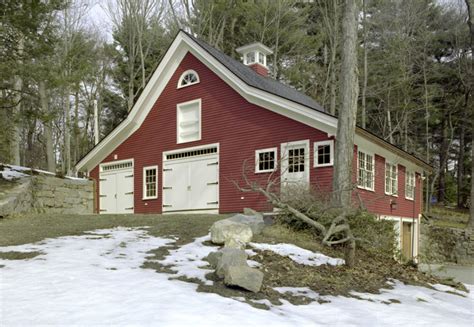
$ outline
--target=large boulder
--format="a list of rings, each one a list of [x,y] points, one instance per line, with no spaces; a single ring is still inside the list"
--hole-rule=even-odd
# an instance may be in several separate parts
[[[224,284],[231,286],[237,286],[256,293],[260,291],[263,279],[263,273],[257,269],[251,268],[246,265],[240,265],[236,266],[230,266],[227,270],[225,274]]]
[[[224,248],[220,251],[222,254],[217,263],[216,271],[216,275],[221,278],[224,278],[228,269],[234,266],[247,266],[247,253],[243,250],[232,248]]]
[[[248,225],[228,219],[224,219],[216,222],[211,226],[211,242],[215,244],[225,244],[226,240],[233,239],[240,242],[247,243],[251,241],[253,235],[252,230]]]
[[[208,254],[209,255],[205,257],[204,260],[208,262],[211,267],[215,269],[216,268],[219,261],[222,256],[222,251],[216,251]]]
[[[238,214],[228,219],[234,222],[236,222],[248,225],[251,228],[253,235],[257,235],[261,233],[265,225],[264,222],[263,216],[257,212],[251,209],[247,208],[243,210],[245,214]]]

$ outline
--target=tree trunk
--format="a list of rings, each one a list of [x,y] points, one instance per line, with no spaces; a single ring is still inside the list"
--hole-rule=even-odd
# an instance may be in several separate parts
[[[339,27],[338,8],[338,0],[333,0],[333,9],[334,13],[333,22],[334,23],[333,28],[333,32],[331,46],[331,59],[330,64],[331,68],[330,83],[330,112],[332,115],[336,115],[336,110],[337,94],[336,90],[337,86],[336,73],[336,59],[338,40]]]
[[[367,20],[366,13],[366,0],[363,0],[362,4],[363,4],[363,47],[363,78],[361,106],[361,122],[362,128],[366,128],[367,113],[366,112],[366,96],[368,80],[367,76],[368,72],[367,51],[367,35],[366,18]]]
[[[12,136],[10,142],[10,152],[11,160],[12,164],[17,165],[21,165],[20,154],[20,117],[22,97],[23,80],[21,76],[15,74],[14,81],[14,87],[15,95],[14,97],[15,105],[13,108],[13,131]],[[21,35],[18,42],[18,53],[19,57],[18,64],[20,67],[23,63],[23,60],[21,59],[23,55],[24,43],[24,39],[22,35]]]
[[[70,90],[68,86],[66,86],[65,91],[65,108],[64,113],[65,117],[64,132],[64,163],[65,168],[63,172],[67,175],[71,175],[71,135],[70,130],[71,126],[70,119],[71,114],[70,101]]]
[[[333,201],[335,205],[347,208],[351,206],[352,184],[352,176],[353,172],[352,165],[354,153],[354,142],[358,95],[359,89],[357,71],[357,21],[358,9],[356,0],[345,0],[345,6],[342,30],[343,36],[343,44],[341,70],[340,79],[341,83],[340,96],[340,105],[338,117],[338,124],[336,141],[335,162],[335,169],[333,183]]]
[[[80,140],[79,119],[79,90],[78,92],[79,87],[77,86],[75,94],[74,118],[73,135],[74,141],[73,159],[72,159],[74,164],[78,161],[79,157],[80,149],[79,151],[80,145]]]
[[[47,170],[51,172],[56,173],[56,166],[54,150],[53,138],[52,121],[52,117],[50,117],[49,107],[48,102],[46,91],[46,86],[44,81],[39,82],[39,93],[42,111],[46,118],[44,122],[44,135],[46,148],[46,152]]]
[[[464,178],[464,171],[465,149],[465,127],[466,121],[468,108],[465,106],[463,109],[463,117],[459,122],[460,126],[459,141],[459,151],[457,161],[457,208],[464,208],[465,203],[464,190],[465,183]],[[467,96],[466,98],[466,105],[467,103]]]
[[[448,146],[447,123],[447,117],[444,115],[441,126],[442,129],[441,134],[439,160],[439,166],[438,189],[438,198],[437,200],[439,204],[444,205],[446,198],[446,170],[447,158]]]

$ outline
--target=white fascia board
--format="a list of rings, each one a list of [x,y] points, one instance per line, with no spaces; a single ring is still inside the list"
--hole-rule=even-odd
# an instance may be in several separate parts
[[[354,143],[361,149],[370,149],[371,152],[382,157],[387,161],[393,164],[399,164],[403,166],[409,170],[414,171],[418,173],[423,173],[423,168],[408,160],[399,156],[395,153],[386,148],[379,145],[369,140],[363,136],[356,134]]]
[[[131,135],[139,128],[158,98],[187,52],[186,46],[182,43],[182,37],[183,33],[180,33],[171,45],[157,68],[151,77],[137,101],[134,105],[126,119],[108,135],[82,159],[76,164],[76,171],[85,170],[90,171],[127,138]]]

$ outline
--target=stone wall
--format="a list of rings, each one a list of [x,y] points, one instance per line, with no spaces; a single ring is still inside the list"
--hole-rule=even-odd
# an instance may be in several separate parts
[[[9,182],[11,185],[6,188],[7,182],[3,182],[2,196],[0,200],[0,217],[19,214],[34,213],[53,213],[76,214],[88,214],[93,213],[94,194],[93,191],[93,182],[89,180],[69,179],[58,178],[53,176],[43,175],[36,175]]]
[[[50,213],[80,214],[93,213],[93,201],[94,197],[93,188],[93,182],[88,180],[65,179],[43,176],[34,176],[32,179],[33,207],[35,212]]]
[[[453,228],[439,227],[426,224],[422,224],[421,233],[421,260],[427,263],[441,263],[450,262],[460,264],[474,264],[474,230]]]

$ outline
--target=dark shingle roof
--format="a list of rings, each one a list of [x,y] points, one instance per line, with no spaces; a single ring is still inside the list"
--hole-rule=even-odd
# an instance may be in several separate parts
[[[271,78],[262,76],[257,73],[249,67],[216,49],[205,42],[194,37],[188,33],[184,32],[190,37],[211,55],[244,82],[249,85],[256,88],[281,97],[308,107],[315,110],[326,113],[325,109],[319,104],[316,101],[293,88],[286,85]]]

